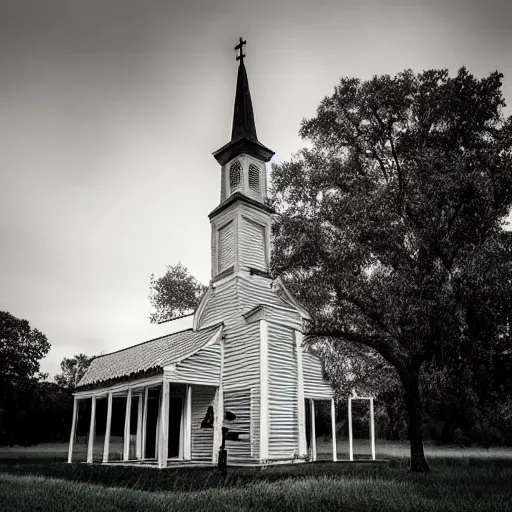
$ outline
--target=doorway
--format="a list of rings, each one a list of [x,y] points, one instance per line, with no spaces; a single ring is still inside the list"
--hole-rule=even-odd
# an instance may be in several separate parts
[[[168,429],[169,427],[168,436],[168,458],[175,458],[179,457],[180,453],[181,424],[183,404],[183,398],[179,397],[171,397],[169,399],[169,422]]]

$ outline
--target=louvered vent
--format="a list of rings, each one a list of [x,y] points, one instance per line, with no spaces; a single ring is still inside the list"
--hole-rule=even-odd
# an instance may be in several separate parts
[[[234,227],[233,222],[231,222],[219,230],[219,273],[226,269],[230,267],[234,264],[235,251],[234,234]]]
[[[230,167],[230,171],[229,175],[230,179],[230,192],[232,193],[241,188],[242,184],[242,167],[239,161],[235,161]]]
[[[249,188],[250,190],[259,194],[261,192],[260,187],[260,169],[255,165],[250,163],[249,168]]]
[[[243,216],[243,221],[241,237],[241,246],[240,248],[242,260],[242,264],[247,267],[254,268],[264,271],[267,271],[267,269],[265,235],[265,227]]]

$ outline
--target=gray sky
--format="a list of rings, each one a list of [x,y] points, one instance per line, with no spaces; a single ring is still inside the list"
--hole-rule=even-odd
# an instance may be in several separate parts
[[[260,141],[277,152],[274,161],[286,159],[303,145],[297,134],[301,118],[313,116],[321,99],[332,91],[341,75],[368,78],[375,74],[393,74],[404,69],[448,68],[453,74],[463,65],[480,78],[497,69],[505,74],[503,92],[512,104],[512,4],[504,0],[387,1],[257,0],[161,1],[151,0],[0,0],[0,309],[26,319],[46,334],[53,348],[41,368],[54,376],[63,357],[82,352],[91,355],[114,350],[164,334],[172,327],[149,325],[149,274],[163,275],[166,265],[181,262],[205,284],[210,278],[210,230],[207,215],[220,201],[220,169],[210,154],[229,140],[237,66],[233,49],[240,35],[247,39],[246,62]],[[171,329],[187,327],[182,321]]]

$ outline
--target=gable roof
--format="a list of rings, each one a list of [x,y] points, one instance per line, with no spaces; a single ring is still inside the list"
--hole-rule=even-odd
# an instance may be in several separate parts
[[[191,356],[210,342],[220,331],[222,324],[217,324],[210,327],[196,331],[189,329],[157,338],[111,353],[96,357],[92,362],[86,373],[79,382],[77,387],[85,386],[128,376],[153,369],[158,369],[170,364],[179,362]]]

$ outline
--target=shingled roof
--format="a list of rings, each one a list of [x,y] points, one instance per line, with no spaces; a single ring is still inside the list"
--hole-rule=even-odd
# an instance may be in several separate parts
[[[78,384],[78,387],[87,386],[128,376],[149,370],[162,368],[167,365],[181,361],[189,357],[206,345],[219,330],[222,324],[218,324],[207,328],[196,331],[189,329],[150,340],[131,347],[97,357],[92,361],[89,368]]]

